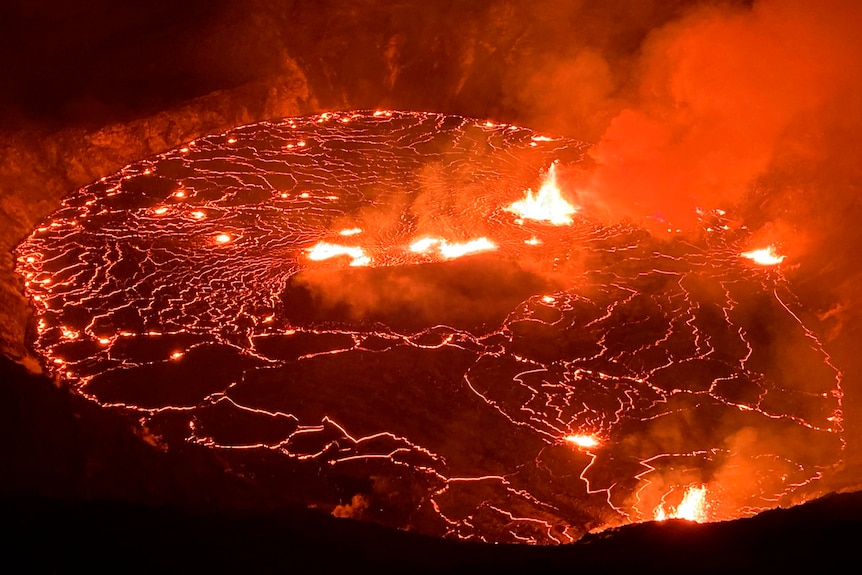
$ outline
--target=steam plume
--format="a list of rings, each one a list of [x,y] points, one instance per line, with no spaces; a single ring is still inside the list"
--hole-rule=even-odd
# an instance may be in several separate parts
[[[801,1],[760,0],[751,7],[703,6],[652,32],[642,48],[634,98],[614,116],[590,154],[596,165],[585,181],[583,196],[616,215],[658,224],[651,227],[688,228],[696,221],[696,208],[727,208],[747,200],[754,185],[767,174],[775,174],[790,157],[820,162],[847,146],[846,138],[830,139],[841,123],[859,124],[862,80],[857,64],[862,60],[862,37],[858,34],[862,5],[851,1],[835,0],[815,4]],[[785,214],[766,214],[766,221]],[[796,183],[785,180],[785,190]]]

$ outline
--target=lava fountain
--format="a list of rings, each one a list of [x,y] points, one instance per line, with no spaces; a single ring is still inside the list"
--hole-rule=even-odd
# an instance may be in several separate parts
[[[260,123],[201,138],[173,151],[139,162],[74,193],[17,248],[17,267],[38,317],[34,346],[54,374],[77,392],[107,408],[130,413],[168,446],[188,441],[209,447],[261,489],[288,492],[305,504],[370,521],[439,536],[494,542],[560,543],[574,541],[589,530],[669,516],[708,521],[745,516],[816,493],[817,481],[842,459],[841,376],[818,339],[816,319],[802,309],[777,265],[748,266],[744,233],[729,229],[721,212],[702,215],[703,230],[693,238],[659,239],[631,224],[601,224],[576,207],[556,171],[583,160],[584,143],[541,136],[525,128],[433,113],[359,111]]]

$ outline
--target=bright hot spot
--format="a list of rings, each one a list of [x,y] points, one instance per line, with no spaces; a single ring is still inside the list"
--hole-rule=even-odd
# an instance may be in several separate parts
[[[687,488],[680,503],[674,508],[663,503],[655,508],[654,513],[654,520],[659,521],[675,518],[701,523],[709,521],[708,510],[708,504],[706,499],[707,491],[706,486],[702,485],[698,486],[691,486]]]
[[[552,163],[537,193],[535,193],[530,189],[526,190],[524,199],[515,202],[504,209],[518,216],[517,223],[523,223],[523,220],[531,220],[548,223],[555,226],[569,225],[573,222],[572,217],[579,209],[571,205],[562,195],[557,183],[556,170],[556,163]]]
[[[779,264],[784,261],[785,257],[784,255],[778,255],[774,246],[767,246],[769,247],[749,251],[741,253],[741,257],[751,260],[760,265],[767,266],[771,266]]]
[[[581,448],[590,448],[597,447],[600,443],[597,437],[593,435],[581,434],[572,434],[574,435],[569,435],[564,438],[566,442]]]
[[[353,267],[370,265],[371,261],[362,248],[353,246],[347,246],[325,242],[321,242],[306,250],[308,258],[313,261],[321,261],[342,256],[348,256],[352,260],[350,264]]]

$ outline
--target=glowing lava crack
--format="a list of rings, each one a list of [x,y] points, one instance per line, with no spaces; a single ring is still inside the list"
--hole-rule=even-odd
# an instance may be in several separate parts
[[[816,491],[816,479],[842,459],[841,378],[783,277],[775,251],[742,253],[745,239],[712,213],[697,241],[660,241],[633,226],[598,224],[576,207],[556,171],[582,161],[584,143],[543,137],[523,128],[438,114],[377,111],[328,114],[241,127],[135,164],[76,192],[17,249],[18,269],[37,314],[36,349],[68,386],[108,408],[130,411],[169,446],[186,440],[211,447],[262,489],[280,490],[319,508],[425,533],[484,541],[549,543],[573,541],[590,529],[663,517],[715,520],[749,515]]]

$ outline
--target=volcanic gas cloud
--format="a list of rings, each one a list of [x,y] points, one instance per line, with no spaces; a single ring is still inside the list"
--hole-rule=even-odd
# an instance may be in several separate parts
[[[604,224],[560,174],[584,170],[586,144],[514,126],[433,113],[357,111],[256,124],[196,140],[176,150],[139,162],[75,193],[17,249],[18,267],[39,317],[36,347],[53,370],[76,391],[109,408],[131,412],[168,444],[189,441],[208,446],[265,488],[290,491],[298,500],[342,514],[436,535],[487,541],[549,543],[573,541],[589,530],[668,516],[704,521],[741,517],[793,500],[842,459],[841,376],[818,338],[818,321],[805,312],[784,276],[780,252],[765,260],[750,255],[752,236],[733,223],[734,213],[702,208],[685,238],[658,239],[634,223]]]

